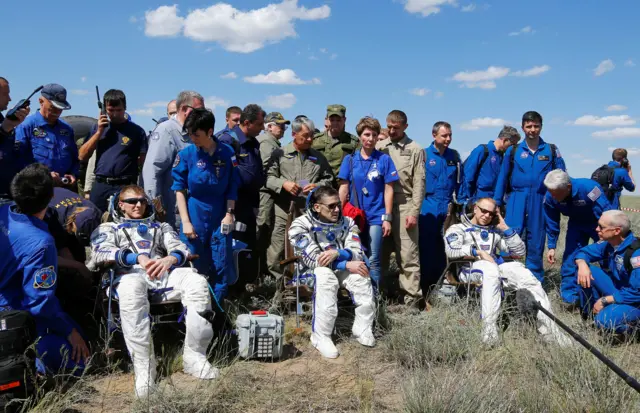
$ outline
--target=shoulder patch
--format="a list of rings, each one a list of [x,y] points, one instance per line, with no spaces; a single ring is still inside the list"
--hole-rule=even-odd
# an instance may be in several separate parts
[[[97,232],[93,234],[91,238],[91,242],[93,245],[97,245],[102,243],[103,242],[107,239],[107,233]]]
[[[588,193],[588,197],[591,201],[595,201],[599,198],[601,194],[601,190],[597,187],[594,187],[592,191]]]
[[[180,162],[180,156],[181,155],[177,154],[174,162],[173,167],[174,168],[178,166]]]
[[[43,268],[37,271],[34,275],[34,280],[33,287],[37,289],[46,289],[50,288],[54,286],[57,279],[57,275],[53,266],[48,266],[50,267]]]
[[[231,159],[233,167],[237,167],[238,166],[238,162],[236,156],[234,155],[230,157],[232,158]]]
[[[299,249],[303,249],[307,247],[308,246],[310,242],[309,237],[305,234],[299,234],[296,238],[294,243],[295,247]]]
[[[155,131],[151,133],[150,139],[153,140],[157,140],[155,141],[159,140],[160,135],[159,134],[159,133]]]
[[[640,268],[640,256],[635,256],[630,259],[630,263],[633,269],[635,269]]]
[[[147,240],[140,240],[136,242],[137,247],[141,249],[149,249],[151,245],[151,242]]]
[[[446,240],[450,243],[456,242],[459,239],[458,234],[454,233],[450,233],[446,238]]]

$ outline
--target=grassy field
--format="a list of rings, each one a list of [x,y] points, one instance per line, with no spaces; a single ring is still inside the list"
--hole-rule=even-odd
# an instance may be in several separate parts
[[[283,360],[270,362],[227,360],[216,349],[212,356],[223,370],[222,378],[206,383],[183,374],[176,343],[156,347],[156,353],[163,355],[160,369],[161,383],[159,393],[146,400],[136,402],[133,397],[133,375],[113,365],[95,371],[57,391],[50,392],[40,401],[27,407],[34,412],[285,412],[532,412],[603,412],[629,413],[640,411],[640,396],[580,345],[566,349],[543,343],[538,339],[533,322],[521,315],[508,298],[503,306],[502,317],[504,328],[502,346],[489,350],[480,341],[480,309],[475,301],[448,306],[434,306],[431,311],[419,313],[391,313],[383,302],[379,310],[378,343],[374,349],[364,348],[347,336],[341,335],[336,339],[342,356],[335,360],[322,359],[308,343],[310,328],[308,315],[303,318],[303,331],[296,331],[294,318],[287,318],[286,341],[286,356]],[[557,288],[559,264],[548,268],[549,290],[555,314],[582,335],[631,375],[640,378],[640,344],[636,341],[621,344],[599,335],[577,315],[560,310]],[[337,331],[349,331],[352,318],[348,311],[341,311]],[[622,206],[640,209],[640,198],[624,197]],[[640,214],[630,213],[635,228],[640,230]]]

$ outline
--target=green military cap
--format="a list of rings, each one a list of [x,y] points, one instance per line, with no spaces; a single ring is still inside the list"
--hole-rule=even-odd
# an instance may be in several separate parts
[[[333,115],[337,115],[343,117],[347,116],[346,115],[346,107],[342,105],[336,104],[332,104],[334,105],[328,105],[327,108],[327,113],[326,117],[328,118]]]
[[[289,124],[292,123],[288,120],[285,120],[282,114],[278,112],[271,112],[266,116],[265,121],[267,123],[285,124]]]

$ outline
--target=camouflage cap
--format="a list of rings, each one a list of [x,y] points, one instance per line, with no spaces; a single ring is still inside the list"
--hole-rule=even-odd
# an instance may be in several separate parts
[[[328,118],[333,115],[337,115],[343,117],[347,116],[346,115],[346,107],[342,105],[336,104],[332,104],[334,105],[328,105],[327,108],[327,113],[326,117]]]
[[[272,112],[267,115],[265,119],[265,123],[287,124],[288,124],[292,123],[288,120],[285,120],[282,114],[278,112]]]

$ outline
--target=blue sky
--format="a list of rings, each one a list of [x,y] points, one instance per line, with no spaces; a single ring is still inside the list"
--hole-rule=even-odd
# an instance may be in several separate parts
[[[150,118],[163,116],[164,105],[182,89],[198,90],[217,114],[217,129],[222,128],[225,107],[259,102],[267,111],[278,110],[290,118],[302,113],[312,117],[321,129],[327,104],[340,103],[347,106],[347,129],[353,134],[358,118],[370,114],[382,120],[391,109],[402,109],[409,115],[409,135],[423,145],[431,144],[430,128],[435,121],[446,120],[453,124],[453,146],[464,156],[470,149],[495,137],[504,121],[518,126],[521,115],[528,110],[538,110],[545,119],[542,137],[558,145],[572,176],[589,176],[596,167],[610,159],[611,147],[631,148],[630,162],[640,164],[640,93],[640,27],[637,23],[640,1],[568,0],[510,1],[398,0],[244,0],[225,3],[185,0],[174,3],[146,0],[92,2],[69,0],[62,2],[35,2],[38,13],[25,13],[21,7],[3,7],[4,58],[0,75],[10,79],[14,102],[41,84],[53,82],[66,86],[73,109],[66,114],[97,115],[94,87],[124,89],[133,119],[147,130],[154,125]]]

